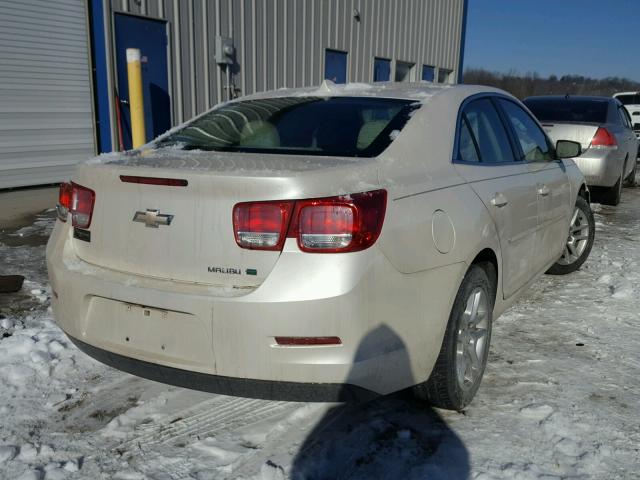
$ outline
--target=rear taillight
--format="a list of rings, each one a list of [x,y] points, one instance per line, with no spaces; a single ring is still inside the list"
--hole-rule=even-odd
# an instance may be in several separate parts
[[[385,189],[345,196],[332,197],[328,198],[297,201],[292,223],[289,230],[289,237],[296,238],[300,249],[306,252],[329,253],[339,253],[360,251],[370,247],[375,243],[380,233],[385,215],[387,195]]]
[[[282,250],[293,205],[293,201],[276,201],[274,202],[251,202],[236,204],[233,210],[233,222],[236,242],[241,248],[264,250]]]
[[[95,192],[90,189],[74,183],[72,183],[71,203],[69,210],[71,214],[73,226],[85,229],[90,226],[92,217],[95,198]]]
[[[297,237],[301,248],[307,250],[333,250],[345,248],[350,245],[353,240],[357,222],[358,211],[354,206],[348,205],[325,203],[319,201],[301,206],[299,213],[298,233]]]
[[[326,253],[340,253],[361,251],[373,245],[378,238],[383,224],[386,207],[387,194],[385,189],[363,193],[325,198],[280,202],[254,202],[237,204],[234,208],[233,217],[236,241],[242,248],[269,250],[281,250],[285,237],[296,238],[299,247],[303,252]]]
[[[617,147],[617,142],[615,136],[604,127],[599,127],[593,137],[591,141],[591,147]]]
[[[71,206],[72,194],[72,184],[68,182],[64,182],[60,184],[59,190],[59,194],[58,203],[56,207],[58,217],[61,221],[66,222],[69,210]]]

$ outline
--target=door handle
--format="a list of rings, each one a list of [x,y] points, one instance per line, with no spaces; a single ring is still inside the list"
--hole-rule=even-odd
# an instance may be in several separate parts
[[[504,206],[508,204],[508,201],[504,195],[500,193],[497,193],[491,200],[491,204],[499,208]]]
[[[549,195],[550,191],[548,187],[546,185],[542,185],[538,187],[537,193],[542,196],[546,196]]]

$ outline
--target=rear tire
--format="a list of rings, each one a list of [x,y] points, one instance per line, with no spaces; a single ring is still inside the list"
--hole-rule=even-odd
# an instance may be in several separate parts
[[[614,186],[603,190],[600,196],[600,203],[607,205],[615,206],[619,204],[621,200],[623,179],[622,174],[623,176],[625,168],[623,168],[621,175]]]
[[[584,198],[579,196],[576,201],[575,209],[571,221],[569,233],[563,254],[560,258],[546,273],[554,275],[565,275],[577,271],[587,259],[593,246],[595,235],[595,221],[589,204]]]
[[[636,187],[636,183],[637,161],[634,161],[634,166],[632,170],[625,180],[624,185],[626,187]]]
[[[471,402],[479,387],[486,366],[490,344],[495,286],[493,282],[496,278],[494,266],[489,263],[472,265],[466,274],[456,296],[448,322],[439,356],[428,380],[412,388],[415,396],[439,408],[460,411]]]

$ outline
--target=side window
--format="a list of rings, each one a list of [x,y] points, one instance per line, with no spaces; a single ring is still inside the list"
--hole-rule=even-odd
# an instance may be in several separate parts
[[[472,139],[472,144],[477,147],[477,154],[481,162],[488,163],[506,163],[515,161],[507,133],[497,111],[489,99],[485,98],[470,102],[465,108],[462,117],[465,121],[461,125],[458,155],[462,155],[462,140],[465,130]],[[467,145],[467,154],[473,153]]]
[[[435,78],[435,67],[428,65],[423,65],[422,68],[422,80],[425,81],[430,82],[434,82]]]
[[[618,112],[621,118],[622,123],[625,127],[630,129],[632,128],[631,121],[629,117],[628,113],[624,107],[618,107]]]
[[[374,62],[373,81],[377,82],[390,81],[391,61],[388,59],[375,57]]]
[[[530,162],[543,161],[549,161],[553,159],[554,155],[551,147],[544,132],[536,123],[527,112],[515,103],[504,99],[498,100],[506,115],[513,129],[524,155],[523,159]]]
[[[623,106],[621,109],[624,115],[628,122],[629,126],[630,129],[634,130],[634,122],[628,110]]]
[[[340,51],[329,49],[325,49],[325,73],[324,78],[331,80],[336,83],[346,83],[347,75],[347,53]]]
[[[464,113],[461,118],[458,151],[458,158],[463,161],[472,162],[479,162],[480,160],[475,143],[475,139],[473,138],[468,126],[468,122]]]

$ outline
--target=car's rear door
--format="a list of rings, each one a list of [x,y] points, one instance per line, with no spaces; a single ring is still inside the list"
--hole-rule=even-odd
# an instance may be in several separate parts
[[[638,140],[632,126],[631,119],[627,111],[623,105],[618,104],[616,107],[618,116],[619,117],[622,128],[620,135],[623,142],[623,148],[627,155],[628,160],[624,174],[625,178],[635,167],[635,162],[638,152]]]
[[[516,157],[511,139],[491,97],[484,96],[479,98],[475,98],[463,105],[458,123],[457,139],[454,154],[454,164],[459,173],[470,185],[489,211],[497,227],[501,248],[502,261],[503,293],[506,299],[527,283],[534,274],[533,266],[537,224],[537,200],[535,182],[526,163]]]
[[[515,139],[519,157],[526,162],[535,181],[538,207],[538,232],[533,263],[537,272],[559,258],[565,245],[573,206],[571,202],[571,188],[565,166],[561,161],[555,159],[553,148],[542,129],[530,114],[514,101],[501,97],[497,102],[501,109],[505,120]]]

